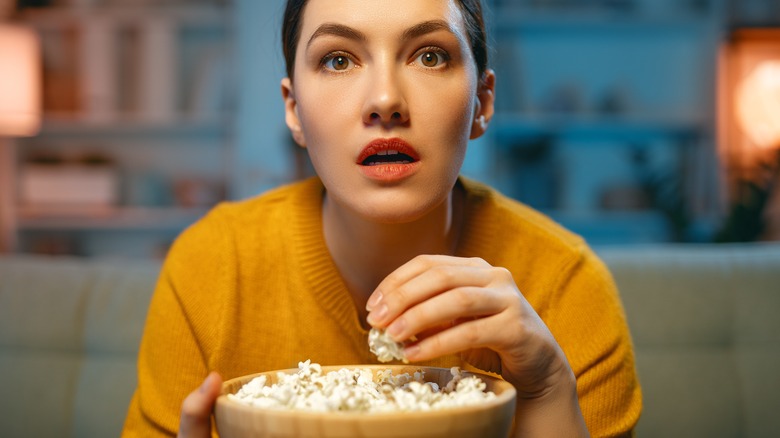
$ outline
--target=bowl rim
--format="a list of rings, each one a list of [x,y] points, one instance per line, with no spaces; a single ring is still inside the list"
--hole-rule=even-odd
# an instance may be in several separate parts
[[[399,415],[430,418],[449,416],[460,413],[486,411],[510,403],[516,403],[517,392],[513,385],[497,376],[483,372],[460,369],[465,376],[474,376],[484,379],[490,380],[493,384],[501,387],[502,391],[493,398],[482,403],[465,406],[450,407],[427,411],[400,411],[372,412],[328,411],[324,412],[303,410],[265,408],[246,404],[227,397],[227,387],[243,379],[246,383],[257,376],[280,373],[293,374],[297,372],[298,368],[285,369],[254,373],[229,379],[223,382],[215,407],[236,409],[250,413],[257,413],[270,414],[282,417],[301,417],[315,419],[327,417],[331,420],[335,419],[352,421],[358,418],[364,421],[371,418],[383,419]],[[376,364],[364,365],[334,365],[322,366],[323,373],[344,368],[378,370],[395,369],[415,370],[433,370],[450,372],[451,368],[397,364],[380,365]]]

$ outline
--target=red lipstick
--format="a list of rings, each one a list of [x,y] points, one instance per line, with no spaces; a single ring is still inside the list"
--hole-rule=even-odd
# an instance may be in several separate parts
[[[387,182],[394,182],[410,176],[418,168],[420,158],[415,149],[401,138],[390,138],[388,139],[376,139],[365,146],[359,155],[356,161],[364,175],[372,179]]]

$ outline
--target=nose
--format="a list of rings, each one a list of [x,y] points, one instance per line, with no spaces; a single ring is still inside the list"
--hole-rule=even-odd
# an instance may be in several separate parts
[[[400,73],[390,68],[377,68],[368,83],[368,89],[363,110],[363,122],[367,125],[380,125],[385,128],[389,128],[407,123],[409,119],[409,110],[403,83]]]

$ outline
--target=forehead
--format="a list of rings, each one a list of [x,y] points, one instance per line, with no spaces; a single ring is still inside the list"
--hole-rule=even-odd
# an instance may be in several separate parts
[[[442,20],[450,24],[450,29],[460,36],[465,38],[465,26],[462,14],[455,0],[309,0],[304,9],[302,21],[300,42],[305,41],[324,23],[335,23],[355,28],[364,33],[392,37],[399,35],[406,29],[421,22],[431,20]]]

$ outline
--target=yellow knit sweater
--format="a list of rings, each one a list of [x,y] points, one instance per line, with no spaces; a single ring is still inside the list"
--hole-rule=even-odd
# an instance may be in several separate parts
[[[130,406],[123,436],[134,437],[174,436],[178,426],[181,402],[188,393],[198,387],[209,371],[216,370],[226,379],[256,372],[297,367],[297,362],[309,359],[324,365],[377,363],[367,346],[367,332],[360,325],[356,308],[328,252],[322,234],[321,209],[323,190],[320,180],[309,179],[245,201],[222,204],[184,232],[175,243],[166,260],[149,310],[138,361],[138,386]],[[510,269],[520,290],[546,323],[567,356],[575,374],[581,408],[593,437],[614,435],[633,429],[641,410],[641,394],[635,372],[631,342],[620,300],[610,274],[581,239],[567,232],[542,215],[478,183],[461,178],[467,193],[465,230],[456,253],[461,256],[479,256],[492,264]],[[452,355],[425,364],[436,366],[468,366]]]

